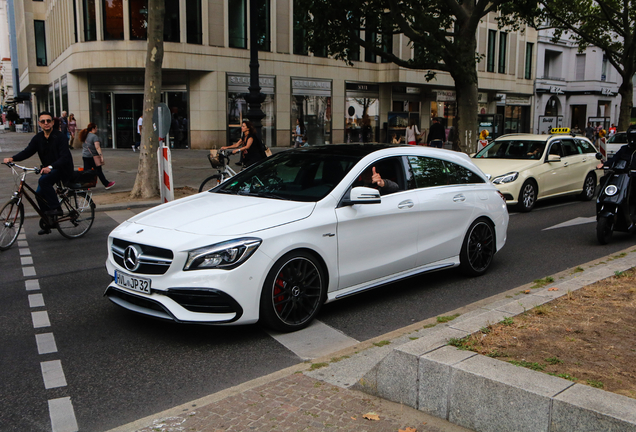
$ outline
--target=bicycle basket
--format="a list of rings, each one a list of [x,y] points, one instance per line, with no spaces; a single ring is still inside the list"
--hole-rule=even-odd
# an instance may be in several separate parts
[[[208,158],[212,167],[215,168],[219,168],[223,166],[223,164],[219,159],[218,154],[217,156],[213,156],[209,154],[208,153]]]
[[[64,185],[72,189],[79,189],[95,187],[97,183],[97,175],[94,170],[82,171],[78,171],[76,169],[70,179],[64,182]]]

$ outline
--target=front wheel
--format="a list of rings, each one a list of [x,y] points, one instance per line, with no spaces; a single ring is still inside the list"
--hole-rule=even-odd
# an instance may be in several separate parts
[[[18,203],[14,200],[9,200],[0,211],[0,223],[2,224],[0,227],[0,251],[4,251],[10,248],[14,244],[17,239],[22,227],[24,219],[24,208],[22,204]]]
[[[518,204],[517,207],[519,211],[524,212],[528,212],[532,210],[536,202],[537,195],[537,191],[534,181],[527,180],[522,186],[518,200]]]
[[[201,184],[199,188],[199,192],[210,189],[216,186],[222,182],[223,180],[223,176],[219,174],[215,174],[205,179]]]
[[[586,177],[584,182],[583,189],[580,196],[581,200],[586,201],[591,201],[594,196],[596,189],[596,179],[595,174],[589,173]]]
[[[614,225],[613,221],[606,217],[599,217],[597,221],[597,225],[596,229],[597,237],[598,242],[602,245],[608,244],[611,239],[613,232]]]
[[[496,250],[495,235],[494,229],[491,223],[483,219],[478,219],[471,225],[466,234],[460,254],[460,268],[465,275],[472,276],[479,276],[484,274],[487,270],[491,263]]]
[[[326,298],[327,284],[326,274],[321,263],[310,253],[302,251],[297,251],[285,255],[274,264],[267,277],[261,295],[260,317],[266,325],[278,331],[287,332],[295,331],[306,327],[313,319],[320,309]]]
[[[56,226],[61,235],[69,239],[78,238],[86,234],[90,229],[93,223],[95,215],[95,205],[90,197],[86,192],[70,190],[67,195],[62,201],[63,216],[58,217]]]

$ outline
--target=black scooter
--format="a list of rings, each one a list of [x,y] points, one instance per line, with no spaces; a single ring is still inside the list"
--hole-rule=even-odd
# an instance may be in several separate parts
[[[605,175],[602,179],[601,186],[597,200],[597,225],[596,229],[598,242],[603,245],[607,244],[610,240],[614,231],[633,233],[636,229],[636,205],[633,204],[636,200],[636,196],[632,198],[632,185],[631,178],[636,175],[636,171],[629,169],[628,162],[624,160],[617,160],[612,167],[604,167]]]

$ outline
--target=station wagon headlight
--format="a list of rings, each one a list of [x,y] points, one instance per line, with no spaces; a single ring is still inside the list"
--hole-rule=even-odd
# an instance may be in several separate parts
[[[518,172],[511,172],[497,177],[492,180],[492,184],[496,184],[509,183],[514,181],[518,178],[519,174]]]
[[[261,244],[262,240],[258,238],[240,238],[207,246],[189,251],[187,260],[183,271],[202,269],[232,269],[239,266],[251,256]]]

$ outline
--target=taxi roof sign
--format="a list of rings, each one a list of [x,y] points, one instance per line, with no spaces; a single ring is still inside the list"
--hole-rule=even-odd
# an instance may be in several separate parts
[[[550,132],[552,134],[568,134],[571,132],[570,128],[564,127],[561,127],[557,128],[552,128]]]

